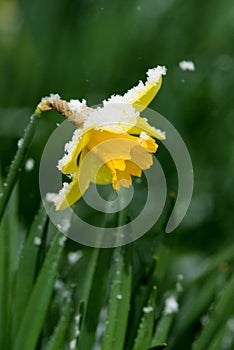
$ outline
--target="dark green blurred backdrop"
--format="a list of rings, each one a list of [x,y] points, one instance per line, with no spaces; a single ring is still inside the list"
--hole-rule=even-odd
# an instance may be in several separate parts
[[[193,199],[188,213],[183,223],[168,239],[182,249],[206,252],[210,253],[230,243],[233,239],[232,229],[233,209],[233,164],[233,127],[234,107],[233,103],[234,77],[234,8],[232,0],[207,2],[199,0],[186,1],[182,0],[104,0],[69,0],[1,0],[0,5],[0,126],[2,174],[5,174],[17,147],[17,141],[22,135],[25,126],[31,113],[42,96],[56,91],[64,98],[86,98],[90,105],[99,103],[113,93],[122,93],[136,84],[139,79],[144,80],[147,69],[159,65],[166,65],[168,72],[160,92],[151,107],[167,117],[183,137],[191,154],[195,177],[195,186]],[[27,223],[35,212],[39,201],[38,171],[40,156],[46,141],[58,122],[64,119],[52,111],[42,117],[30,154],[36,161],[36,167],[32,172],[24,174],[20,187],[21,200],[20,205],[20,215],[22,222]],[[169,182],[169,190],[176,191],[176,171],[169,157],[161,147],[158,156],[163,163]],[[182,60],[192,60],[197,68],[194,72],[182,71],[177,64]]]

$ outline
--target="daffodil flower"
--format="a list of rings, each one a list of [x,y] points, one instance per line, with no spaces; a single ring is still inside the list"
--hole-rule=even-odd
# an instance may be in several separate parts
[[[130,187],[132,183],[132,176],[142,177],[142,170],[149,169],[153,162],[151,154],[156,152],[158,146],[153,138],[161,140],[165,139],[165,135],[162,131],[151,126],[145,118],[140,117],[140,112],[146,108],[158,92],[162,83],[162,75],[166,75],[166,68],[159,66],[148,70],[146,83],[141,82],[122,96],[116,95],[111,97],[103,102],[102,106],[94,109],[87,107],[85,100],[70,100],[66,106],[66,113],[64,113],[77,127],[73,135],[72,140],[65,145],[65,155],[58,163],[58,169],[64,174],[68,175],[72,179],[70,183],[68,182],[63,183],[63,187],[57,195],[49,196],[56,206],[56,210],[66,209],[80,199],[91,183],[102,184],[107,184],[112,183],[113,189],[118,190],[122,187]],[[51,95],[47,100],[44,97],[42,104],[49,100],[51,104],[60,98],[58,95]]]

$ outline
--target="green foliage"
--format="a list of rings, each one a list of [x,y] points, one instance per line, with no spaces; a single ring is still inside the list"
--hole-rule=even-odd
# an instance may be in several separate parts
[[[232,73],[234,65],[233,26],[233,1],[213,1],[212,7],[205,1],[101,0],[94,1],[36,0],[1,0],[0,5],[0,124],[1,171],[5,180],[2,184],[0,194],[0,349],[15,350],[111,350],[161,349],[176,350],[234,350],[233,322],[234,318],[233,291],[234,254],[233,237],[233,101],[230,94],[234,87]],[[39,206],[38,171],[41,154],[46,141],[62,117],[52,113],[40,119],[34,114],[31,123],[23,133],[32,109],[42,97],[56,91],[64,98],[85,98],[91,106],[114,94],[122,93],[142,79],[147,69],[158,64],[169,67],[161,91],[151,106],[168,118],[182,135],[191,154],[195,175],[194,195],[187,218],[172,235],[165,235],[163,228],[169,215],[166,207],[161,224],[136,242],[122,249],[91,249],[70,241],[63,247],[59,243],[62,236],[54,231],[43,208],[39,209],[37,216],[33,218]],[[176,189],[176,170],[161,144],[157,155],[166,173],[169,192]],[[179,307],[178,312],[165,314],[165,302],[171,294],[176,296]],[[182,71],[177,64],[183,59],[195,61],[196,72]],[[29,173],[23,170],[26,154],[35,159],[35,170]],[[73,266],[68,260],[68,254],[77,250],[83,255]],[[136,213],[145,199],[140,187],[136,194],[139,205],[132,204]],[[17,142],[24,133],[23,142],[14,159]],[[144,309],[151,306],[154,311],[145,314]],[[179,273],[184,275],[184,281],[176,280]],[[88,211],[84,206],[82,214],[88,217]]]
[[[203,263],[204,267],[190,282],[183,281],[182,276],[173,282],[174,277],[168,277],[168,268],[161,256],[165,254],[165,243],[158,249],[159,241],[150,239],[153,255],[147,256],[147,263],[142,263],[137,274],[135,264],[137,243],[113,250],[83,249],[83,255],[71,269],[67,261],[67,255],[70,249],[65,247],[65,238],[61,233],[48,232],[47,217],[43,207],[40,208],[27,234],[18,232],[17,209],[17,187],[12,196],[1,224],[0,239],[0,276],[2,282],[0,286],[0,313],[1,331],[0,335],[1,347],[14,350],[29,350],[44,349],[48,350],[67,349],[92,349],[94,345],[100,350],[115,349],[121,350],[162,349],[167,348],[172,350],[184,347],[193,350],[224,350],[228,339],[230,345],[234,340],[233,333],[230,328],[233,321],[233,266],[234,246],[216,254],[208,261]],[[174,295],[178,303],[178,309],[165,311],[165,304],[171,295]],[[143,259],[149,252],[147,244],[142,244],[138,248]],[[161,285],[165,278],[170,278],[170,289]],[[156,293],[156,284],[160,292]]]
[[[114,260],[112,264],[113,270],[113,276],[111,280],[111,288],[108,305],[108,311],[105,330],[103,338],[102,347],[103,350],[107,350],[111,348],[117,350],[123,349],[127,327],[130,304],[131,291],[132,269],[129,254],[129,246],[121,248],[117,248],[114,255]]]
[[[143,309],[143,313],[141,321],[139,325],[137,336],[136,336],[134,345],[133,350],[137,350],[146,349],[151,343],[152,336],[154,323],[155,308],[156,292],[156,287],[153,287],[153,289],[150,296],[147,304]]]

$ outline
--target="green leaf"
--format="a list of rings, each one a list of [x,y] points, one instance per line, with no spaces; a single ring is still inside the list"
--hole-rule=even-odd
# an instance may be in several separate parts
[[[228,320],[229,316],[233,313],[234,305],[233,290],[234,292],[234,277],[233,275],[225,286],[220,296],[217,301],[210,318],[207,324],[203,328],[200,334],[193,344],[192,350],[206,350],[210,345],[220,328],[220,326]]]
[[[111,288],[108,306],[108,312],[105,331],[102,342],[102,350],[122,350],[124,345],[126,331],[129,313],[131,293],[132,272],[132,268],[129,255],[129,247],[125,246],[126,247],[116,248],[114,253],[113,272],[113,276],[111,284]]]
[[[138,326],[142,316],[142,310],[145,305],[148,301],[154,285],[156,284],[157,259],[158,258],[154,257],[150,259],[151,265],[149,262],[149,268],[147,271],[143,266],[143,274],[140,269],[135,269],[135,281],[137,280],[139,284],[135,285],[135,290],[131,299],[130,317],[131,321],[128,325],[127,333],[128,335],[125,344],[125,348],[132,348],[134,343],[138,328]],[[141,277],[140,281],[136,275],[136,270],[137,270],[139,276],[141,273]],[[135,247],[134,252],[135,254]]]
[[[82,300],[79,304],[78,309],[75,313],[75,315],[73,319],[70,323],[69,341],[69,345],[70,349],[78,349],[78,343],[81,331],[83,321],[84,311],[85,310],[84,306],[85,306],[83,301]]]
[[[176,340],[175,343],[180,342],[180,340],[189,330],[194,328],[199,323],[202,316],[206,313],[210,306],[214,298],[216,291],[217,278],[217,274],[212,273],[202,284],[198,283],[195,285],[188,285],[185,294],[183,297],[183,303],[180,308],[180,312],[183,317],[184,318],[178,317],[177,321],[173,329],[175,333]],[[191,309],[191,304],[197,305]],[[199,294],[199,298],[197,297]]]
[[[10,347],[10,330],[12,319],[12,310],[13,288],[17,256],[18,233],[17,220],[17,205],[18,203],[17,188],[13,193],[10,200],[6,213],[2,221],[0,229],[0,298],[0,348],[6,348]]]
[[[72,309],[72,299],[70,298],[69,297],[64,308],[63,313],[55,330],[49,341],[49,342],[45,350],[55,350],[62,349],[64,346],[67,331],[69,327],[71,317]]]
[[[83,300],[85,304],[85,308],[86,308],[91,290],[94,275],[96,268],[98,258],[100,250],[97,248],[93,248],[89,250],[89,255],[88,264],[86,265],[85,272],[85,278],[80,282],[79,289],[79,294],[80,300]]]
[[[20,141],[21,143],[17,151],[14,159],[10,167],[10,169],[2,190],[0,194],[0,222],[3,215],[12,191],[16,183],[22,167],[24,163],[28,149],[31,143],[36,127],[40,115],[39,111],[35,111],[35,113],[30,117],[30,121],[27,126],[23,137]]]
[[[157,345],[152,347],[146,350],[162,350],[166,348],[167,346],[167,344],[165,343],[163,344]]]
[[[224,347],[222,346],[224,341],[224,340],[227,336],[227,324],[224,324],[224,326],[220,328],[220,329],[217,334],[212,341],[211,345],[209,346],[209,350],[220,350]],[[234,336],[233,337],[234,339]]]
[[[200,274],[193,280],[191,282],[192,285],[198,282],[198,281],[202,281],[206,280],[208,276],[212,273],[217,271],[221,264],[225,263],[229,263],[234,261],[234,245],[231,245],[226,248],[222,250],[217,252],[217,254],[215,254],[207,259],[207,261],[201,263],[204,267],[204,268]]]
[[[153,330],[155,314],[155,309],[156,291],[156,287],[153,287],[151,294],[146,307],[143,308],[143,314],[139,327],[136,339],[134,345],[133,350],[140,350],[145,349],[149,346],[151,345],[152,334]]]
[[[100,250],[96,268],[93,277],[92,286],[89,298],[87,300],[87,304],[85,316],[82,324],[80,337],[78,341],[78,349],[84,349],[88,350],[93,348],[93,345],[95,338],[101,310],[105,301],[106,293],[106,289],[109,272],[110,261],[112,250]],[[81,277],[78,286],[79,291],[80,283],[84,283]],[[84,266],[85,270],[87,265]]]
[[[80,264],[78,271],[77,278],[78,282],[77,295],[77,300],[78,310],[74,312],[77,314],[79,313],[79,305],[82,300],[84,304],[82,315],[83,321],[81,327],[81,333],[80,337],[78,341],[78,348],[83,348],[84,344],[87,349],[86,343],[86,339],[84,339],[84,335],[86,334],[86,330],[87,320],[86,318],[88,303],[89,305],[90,295],[92,288],[96,271],[98,258],[99,257],[100,249],[96,248],[89,248],[85,253]]]
[[[31,294],[20,324],[19,329],[14,344],[14,350],[34,350],[38,340],[43,326],[53,290],[61,256],[63,250],[66,237],[60,233],[57,234],[50,246],[49,250]]]
[[[24,309],[27,303],[34,283],[35,277],[37,259],[43,232],[47,218],[47,215],[42,204],[37,215],[36,215],[32,224],[25,242],[21,253],[20,258],[19,266],[17,271],[16,278],[14,293],[15,294],[13,308],[14,306],[13,321],[13,335],[16,334]]]
[[[176,314],[176,309],[174,312],[172,309],[170,313],[169,311],[167,312],[164,308],[164,310],[160,319],[159,320],[157,326],[156,324],[156,328],[151,344],[153,346],[157,346],[154,344],[161,344],[165,343],[169,335],[169,333],[171,329],[172,324]],[[173,298],[176,303],[177,299],[176,293],[175,293],[170,296],[173,297]]]
[[[5,271],[6,260],[4,252],[5,240],[5,235],[2,231],[2,227],[1,226],[0,235],[0,279],[1,283],[0,284],[0,348],[4,348],[4,335],[6,332],[5,328],[6,324],[5,322],[7,311],[6,313],[5,295],[7,295],[5,280]]]

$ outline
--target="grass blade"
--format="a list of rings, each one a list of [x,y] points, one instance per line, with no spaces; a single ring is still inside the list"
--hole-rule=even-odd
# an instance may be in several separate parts
[[[88,301],[91,290],[93,279],[96,268],[98,258],[99,254],[99,249],[97,248],[93,248],[90,250],[90,254],[88,263],[86,267],[85,275],[85,279],[83,279],[82,283],[79,288],[79,294],[80,300],[83,300],[86,306]]]
[[[155,314],[156,289],[154,286],[146,307],[143,308],[143,314],[139,327],[137,337],[136,337],[134,345],[133,350],[140,350],[145,349],[151,345],[151,342],[153,329]]]
[[[214,337],[214,339],[209,347],[209,350],[222,350],[224,347],[222,346],[224,342],[225,338],[227,335],[227,324],[226,324],[219,330],[218,334]],[[232,349],[230,346],[229,349]],[[228,349],[227,348],[227,347],[224,348]]]
[[[180,308],[180,313],[184,317],[178,317],[174,327],[173,332],[175,348],[180,346],[181,339],[186,335],[186,337],[188,344],[192,341],[194,333],[194,329],[196,329],[196,325],[200,323],[201,317],[206,313],[213,301],[216,293],[217,278],[217,274],[212,273],[209,277],[207,277],[203,284],[199,283],[195,285],[192,284],[187,287],[184,295],[183,296],[183,302]],[[190,307],[194,304],[196,307]],[[191,337],[191,339],[188,338]]]
[[[102,350],[122,350],[124,345],[125,337],[127,326],[129,311],[131,292],[132,268],[129,260],[129,251],[127,246],[120,248],[116,248],[114,254],[114,270],[112,279],[110,296],[108,306],[108,313],[106,325],[106,329],[103,337],[102,346]]]
[[[104,303],[105,303],[106,291],[106,287],[108,279],[109,270],[111,254],[112,250],[105,250],[100,251],[97,264],[93,278],[93,281],[90,295],[87,300],[87,304],[85,316],[82,324],[80,337],[78,341],[78,349],[82,350],[83,349],[89,350],[93,348],[93,344],[95,340],[96,332],[99,320],[100,313]],[[79,283],[78,285],[78,291],[79,289]]]
[[[22,318],[23,311],[27,303],[34,283],[35,275],[36,264],[44,227],[47,219],[47,215],[45,211],[43,206],[41,206],[32,224],[22,250],[18,270],[16,275],[16,279],[14,291],[15,296],[14,299],[13,326],[12,330],[14,335],[18,327],[19,323]]]
[[[67,331],[69,326],[71,317],[72,309],[72,299],[70,298],[69,297],[64,308],[63,313],[55,330],[49,341],[49,342],[45,350],[55,350],[62,349],[64,345]]]
[[[85,302],[81,301],[78,308],[77,312],[75,314],[74,318],[71,323],[70,326],[69,344],[69,348],[72,349],[78,349],[78,343],[81,332],[82,322],[83,324],[84,307],[84,303]]]
[[[0,282],[1,280],[0,289],[0,348],[10,348],[10,329],[12,320],[11,313],[13,293],[13,286],[16,266],[17,256],[18,233],[17,220],[16,222],[17,214],[17,208],[18,200],[17,191],[14,191],[9,203],[6,214],[3,219],[0,229]]]
[[[230,263],[234,261],[234,245],[232,245],[222,250],[217,252],[218,253],[212,256],[213,257],[206,259],[209,261],[205,262],[207,261],[202,262],[203,267],[204,265],[204,270],[194,279],[191,282],[192,285],[196,283],[207,279],[208,276],[212,273],[217,271],[221,265],[226,263]]]
[[[134,343],[138,329],[138,326],[141,320],[143,307],[147,304],[153,287],[156,283],[157,262],[157,258],[153,257],[151,265],[147,271],[145,269],[143,273],[138,270],[137,271],[139,276],[141,274],[141,278],[138,282],[133,293],[131,300],[131,305],[129,318],[131,319],[131,323],[128,324],[127,335],[128,335],[124,346],[128,349],[133,348]]]
[[[40,112],[36,110],[32,116],[31,115],[30,121],[28,125],[25,130],[25,133],[20,144],[16,153],[16,155],[10,167],[10,169],[2,190],[0,194],[0,220],[1,220],[5,210],[6,206],[11,194],[13,188],[17,181],[19,174],[24,163],[27,152],[30,145],[36,128],[37,122],[40,116]]]
[[[216,334],[219,330],[221,325],[226,321],[227,321],[231,313],[233,313],[234,303],[233,293],[234,289],[234,276],[232,276],[224,288],[222,293],[212,313],[209,321],[203,328],[200,334],[192,346],[192,350],[204,350],[209,347],[211,342],[214,338]]]
[[[60,260],[66,238],[60,233],[58,232],[51,245],[45,260],[30,297],[29,301],[23,316],[14,344],[14,350],[34,350],[41,332],[53,290]]]
[[[161,345],[154,346],[146,350],[162,350],[166,348],[167,348],[167,344],[165,343],[163,344],[159,344]]]
[[[160,345],[161,347],[161,344],[166,344],[173,321],[177,312],[177,298],[176,293],[174,293],[166,299],[165,307],[163,311],[163,313],[156,327],[156,328],[151,344],[152,346],[156,346],[156,344]]]

